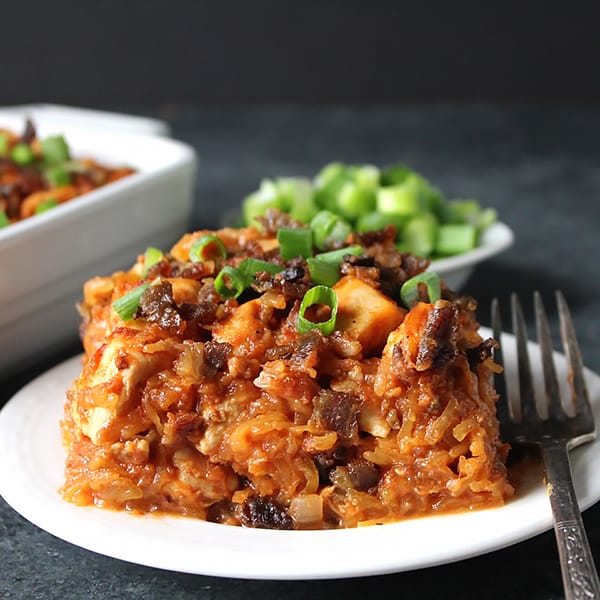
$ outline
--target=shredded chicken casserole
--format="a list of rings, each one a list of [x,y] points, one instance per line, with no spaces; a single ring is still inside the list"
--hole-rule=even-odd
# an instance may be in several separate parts
[[[473,299],[457,295],[442,285],[441,297],[430,303],[424,286],[418,286],[419,298],[408,308],[400,304],[401,285],[428,267],[426,260],[396,251],[393,228],[362,234],[351,234],[340,247],[360,245],[361,253],[344,255],[333,289],[338,303],[333,332],[326,334],[317,327],[298,333],[301,300],[314,285],[305,257],[282,260],[277,229],[301,227],[287,216],[273,212],[262,220],[262,227],[189,233],[152,265],[141,255],[131,270],[88,280],[80,307],[85,360],[82,372],[68,392],[61,432],[68,453],[63,496],[72,503],[143,512],[166,512],[233,525],[281,529],[338,528],[388,522],[421,515],[502,505],[513,493],[504,464],[508,448],[499,439],[493,383],[495,341],[480,338]],[[215,288],[215,278],[226,265],[236,268],[248,257],[274,264],[276,269],[254,271],[251,283],[237,298],[226,298]],[[196,241],[208,234],[216,236],[226,252],[191,261],[190,251]],[[135,289],[143,290],[133,317],[124,321],[112,304]],[[305,316],[317,322],[327,319],[327,306],[315,306]]]

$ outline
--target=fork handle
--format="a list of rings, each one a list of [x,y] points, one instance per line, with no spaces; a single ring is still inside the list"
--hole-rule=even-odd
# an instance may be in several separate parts
[[[600,582],[583,523],[572,481],[568,449],[565,444],[549,444],[542,447],[547,479],[547,489],[554,517],[554,527],[557,543],[566,600],[593,599],[600,599]]]

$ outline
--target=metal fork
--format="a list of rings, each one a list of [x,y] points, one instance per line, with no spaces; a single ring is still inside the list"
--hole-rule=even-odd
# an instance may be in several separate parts
[[[539,292],[534,293],[534,304],[545,391],[536,398],[527,343],[527,332],[522,309],[516,294],[511,295],[511,314],[513,331],[516,339],[518,372],[518,390],[514,406],[507,393],[507,372],[497,383],[499,395],[498,412],[503,440],[513,444],[532,444],[540,447],[545,467],[547,490],[554,518],[554,526],[566,599],[600,599],[600,583],[580,513],[572,481],[568,450],[595,439],[595,427],[583,373],[583,365],[568,307],[563,294],[557,290],[556,295],[562,340],[568,364],[568,380],[571,391],[571,406],[561,395],[552,353],[552,341],[546,313]],[[498,300],[492,302],[492,325],[495,339],[500,342],[502,327]],[[501,348],[495,352],[496,363],[504,364]]]

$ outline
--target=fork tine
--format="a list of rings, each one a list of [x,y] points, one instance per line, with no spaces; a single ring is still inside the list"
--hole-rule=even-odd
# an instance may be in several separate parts
[[[525,421],[535,421],[539,420],[536,404],[531,370],[527,344],[528,337],[524,318],[521,306],[517,295],[514,292],[511,296],[511,310],[513,330],[516,338],[518,366],[519,395],[520,399],[522,418]]]
[[[560,325],[560,330],[569,368],[568,378],[570,383],[572,394],[572,403],[576,414],[591,414],[590,403],[583,373],[583,363],[569,309],[563,294],[557,289],[556,296]]]
[[[513,420],[513,410],[507,393],[506,374],[506,370],[500,375],[495,378],[495,385],[499,398],[497,405],[497,415],[500,423],[506,423],[510,420]],[[494,351],[494,360],[504,368],[504,363],[501,338],[502,328],[502,324],[498,299],[493,297],[491,308],[491,313],[493,337],[500,344]]]
[[[547,413],[544,417],[550,416],[557,419],[564,419],[564,412],[561,403],[561,396],[553,356],[553,351],[552,340],[549,325],[540,292],[535,290],[534,295],[534,302],[536,322],[536,326],[538,334],[538,342],[541,350],[546,400],[545,406]]]

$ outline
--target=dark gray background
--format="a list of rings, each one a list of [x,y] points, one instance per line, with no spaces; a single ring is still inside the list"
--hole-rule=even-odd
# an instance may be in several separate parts
[[[517,290],[524,300],[528,325],[532,328],[531,293],[538,288],[551,307],[553,289],[563,288],[571,306],[585,361],[593,371],[600,372],[598,246],[600,226],[600,95],[598,33],[600,2],[472,2],[260,1],[82,1],[11,4],[0,9],[0,104],[46,102],[119,109],[166,120],[174,136],[194,146],[200,157],[193,226],[217,226],[223,209],[235,206],[265,176],[312,173],[330,159],[381,164],[401,161],[421,171],[450,195],[471,195],[494,208],[515,233],[515,246],[477,268],[464,290],[479,299],[481,323],[489,325],[489,303],[496,295],[506,307],[510,290]],[[493,553],[424,570],[358,579],[296,582],[248,581],[172,573],[106,558],[57,539],[24,520],[0,498],[0,598],[198,600],[398,597],[425,600],[476,598],[480,600],[558,600],[563,597],[554,537],[551,531]],[[81,349],[75,338],[72,348],[0,385],[0,407],[28,380]],[[584,513],[592,548],[600,557],[600,508],[598,504]]]
[[[600,5],[597,1],[558,2],[552,1],[408,0],[309,0],[290,2],[279,0],[234,1],[180,0],[108,0],[93,2],[71,0],[54,2],[10,2],[1,7],[0,104],[35,100],[97,106],[117,102],[157,104],[164,102],[231,103],[286,101],[315,103],[340,102],[346,103],[462,100],[564,102],[588,103],[600,101],[598,28]]]

